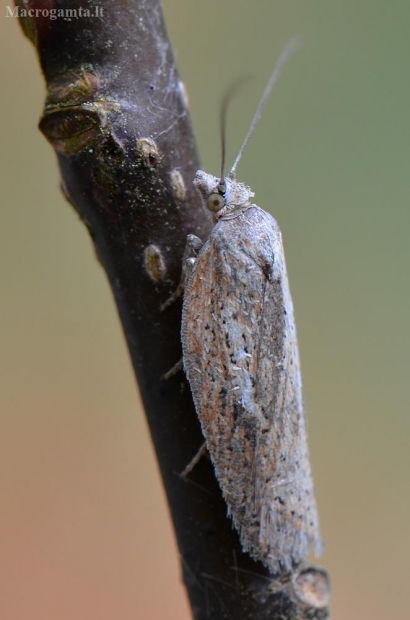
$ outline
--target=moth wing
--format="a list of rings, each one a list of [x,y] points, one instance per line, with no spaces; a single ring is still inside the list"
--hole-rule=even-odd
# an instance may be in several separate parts
[[[276,571],[306,557],[311,544],[318,546],[320,542],[316,509],[307,448],[305,424],[302,407],[300,374],[292,305],[289,293],[280,232],[274,219],[255,205],[238,217],[219,221],[199,254],[184,295],[182,334],[184,367],[218,480],[244,549]]]
[[[184,368],[189,381],[196,409],[221,488],[236,526],[239,530],[246,521],[250,498],[254,492],[253,469],[258,427],[255,423],[255,390],[257,367],[254,333],[261,311],[261,299],[266,278],[261,278],[259,266],[242,253],[237,251],[235,239],[230,234],[237,235],[234,220],[218,222],[199,254],[185,290],[182,319],[182,339]]]
[[[272,271],[265,293],[260,324],[256,397],[266,429],[258,435],[255,463],[255,506],[260,516],[259,537],[260,548],[272,569],[278,569],[278,564],[287,569],[305,559],[312,547],[317,555],[321,554],[322,545],[307,440],[306,421],[303,408],[302,389],[295,322],[280,231],[275,221],[269,215],[264,213],[265,225],[272,243],[274,257]]]

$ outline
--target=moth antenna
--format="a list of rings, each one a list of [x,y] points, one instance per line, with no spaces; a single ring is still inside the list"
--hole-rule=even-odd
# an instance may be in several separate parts
[[[297,50],[301,48],[301,42],[299,37],[295,36],[289,40],[282,50],[275,64],[274,68],[267,84],[261,98],[257,109],[251,123],[246,136],[242,144],[232,167],[229,174],[234,177],[236,168],[247,145],[261,116],[271,92],[279,77],[283,67],[289,59]]]
[[[226,93],[222,102],[220,116],[221,147],[221,172],[219,185],[219,189],[222,194],[226,192],[225,176],[226,142],[226,137],[227,111],[230,103],[237,92],[242,85],[249,78],[240,78],[234,82]]]
[[[226,119],[227,109],[229,101],[228,95],[229,93],[224,97],[221,108],[220,117],[220,124],[221,146],[221,170],[219,186],[220,191],[224,194],[226,190],[225,179],[225,169],[226,147]]]

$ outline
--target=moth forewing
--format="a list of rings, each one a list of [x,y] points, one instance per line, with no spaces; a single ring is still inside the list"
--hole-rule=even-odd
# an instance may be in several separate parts
[[[289,290],[280,231],[276,221],[259,207],[248,202],[252,194],[249,187],[227,177],[227,194],[224,210],[213,216],[216,222],[208,240],[200,251],[188,280],[184,295],[182,327],[183,362],[207,445],[228,509],[244,549],[267,565],[273,573],[306,559],[311,546],[319,554],[321,545],[317,513],[308,454],[305,421],[303,412],[299,363],[292,303]],[[195,183],[204,201],[217,190],[219,179],[198,170]]]

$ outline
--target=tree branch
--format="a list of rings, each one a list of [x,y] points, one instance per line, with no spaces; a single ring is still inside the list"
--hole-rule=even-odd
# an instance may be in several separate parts
[[[164,26],[159,0],[78,0],[75,11],[83,10],[80,18],[50,18],[50,11],[74,10],[69,0],[18,0],[17,5],[23,30],[35,45],[45,77],[48,92],[40,128],[57,152],[63,191],[87,227],[114,294],[144,405],[170,508],[180,553],[183,575],[195,619],[322,619],[328,617],[329,580],[325,571],[312,567],[300,567],[291,574],[273,577],[266,568],[242,552],[237,535],[227,517],[225,505],[209,459],[203,458],[186,481],[179,476],[204,441],[188,387],[182,371],[165,381],[162,377],[180,358],[180,300],[161,313],[160,306],[177,287],[187,233],[193,233],[205,240],[210,229],[191,182],[199,165],[184,94]]]

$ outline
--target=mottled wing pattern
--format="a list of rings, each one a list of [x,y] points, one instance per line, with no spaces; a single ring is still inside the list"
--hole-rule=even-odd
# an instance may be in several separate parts
[[[289,292],[280,231],[274,219],[257,206],[253,205],[247,209],[219,220],[200,252],[187,284],[184,296],[182,334],[184,367],[190,384],[196,408],[221,488],[244,549],[275,571],[287,569],[307,556],[311,545],[319,554],[321,544],[312,479],[309,462],[302,402],[300,373],[292,304]]]

